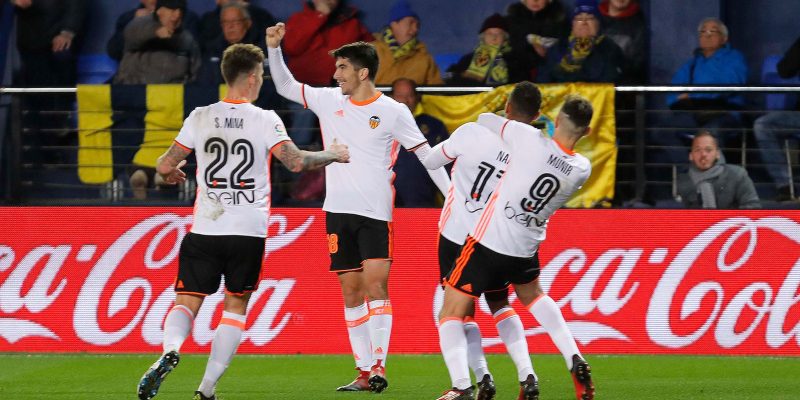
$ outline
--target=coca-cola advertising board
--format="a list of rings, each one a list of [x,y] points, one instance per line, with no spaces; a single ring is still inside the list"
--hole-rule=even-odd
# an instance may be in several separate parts
[[[558,303],[579,345],[588,353],[636,353],[800,355],[800,211],[561,210],[549,222],[547,238],[540,250],[542,288]],[[164,318],[173,303],[179,244],[192,225],[191,208],[14,207],[0,209],[4,221],[0,236],[0,352],[159,352]],[[340,289],[335,274],[330,273],[323,212],[316,209],[274,209],[271,216],[264,271],[258,291],[251,298],[241,353],[304,354],[350,353]],[[391,351],[397,353],[431,353],[439,351],[434,309],[441,300],[436,252],[438,209],[397,209],[394,224],[394,254],[389,287],[394,316]],[[222,292],[207,297],[182,351],[207,352],[222,310]],[[523,319],[532,353],[557,352],[546,333],[512,295],[512,302]],[[504,352],[485,302],[476,311],[487,352]]]

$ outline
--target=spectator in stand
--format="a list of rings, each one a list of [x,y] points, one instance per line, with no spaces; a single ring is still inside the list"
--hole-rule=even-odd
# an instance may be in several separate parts
[[[614,41],[623,52],[624,59],[622,75],[618,82],[625,84],[643,84],[647,82],[647,31],[646,22],[637,0],[604,0],[599,6],[601,17],[602,34]]]
[[[77,80],[77,59],[84,20],[87,10],[86,0],[63,1],[59,0],[12,0],[17,19],[16,28],[16,42],[21,61],[19,74],[14,80],[15,84],[24,87],[75,87]],[[33,135],[25,135],[36,142],[34,151],[38,151],[42,145],[71,145],[76,139],[71,122],[64,114],[43,114],[38,111],[70,111],[75,98],[75,94],[49,94],[45,96],[23,96],[24,108],[35,111],[25,114],[25,126],[32,129]],[[45,162],[65,162],[59,153],[49,152],[43,154]],[[53,133],[44,133],[47,129],[58,130]]]
[[[787,162],[783,148],[783,142],[788,139],[797,137],[800,132],[800,101],[793,111],[779,111],[771,112],[756,119],[754,126],[754,134],[759,147],[762,160],[777,189],[776,201],[794,200],[792,195],[797,193],[791,185],[795,183],[790,181]],[[777,65],[777,72],[780,77],[787,79],[797,76],[800,72],[800,38],[798,38]]]
[[[600,14],[596,4],[596,0],[577,0],[571,16],[572,20],[572,29],[568,40],[561,42],[547,53],[546,66],[540,71],[539,82],[617,82],[621,76],[623,61],[622,51],[614,42],[604,35],[600,35]]]
[[[509,39],[513,54],[512,58],[523,65],[526,73],[525,80],[536,80],[539,67],[544,63],[548,50],[558,43],[565,41],[569,34],[569,24],[567,20],[567,15],[560,0],[523,0],[510,5],[507,10],[507,18],[509,25]]]
[[[508,25],[506,19],[499,14],[494,14],[484,21],[479,32],[479,42],[474,51],[464,56],[455,64],[448,69],[446,81],[449,85],[462,86],[478,85],[483,86],[498,86],[525,80],[526,74],[525,66],[511,56],[511,48],[509,44]]]
[[[716,139],[709,131],[703,130],[694,137],[689,155],[690,164],[688,173],[679,174],[677,184],[679,199],[687,208],[724,209],[745,209],[762,208],[752,181],[744,168],[734,165],[726,164],[722,157]]]
[[[747,66],[743,55],[728,44],[728,30],[725,24],[717,18],[705,18],[698,26],[699,47],[693,52],[693,56],[683,64],[673,77],[670,83],[674,85],[745,85],[747,78]],[[671,109],[682,111],[696,111],[692,113],[675,113],[670,117],[672,125],[682,128],[704,128],[711,131],[719,141],[723,149],[728,138],[721,129],[742,128],[741,117],[736,111],[744,106],[744,97],[733,93],[693,93],[670,94],[667,101]]]
[[[193,82],[196,78],[201,62],[199,47],[191,34],[182,28],[182,19],[186,9],[186,0],[158,0],[154,14],[134,18],[124,29],[124,54],[113,82],[117,84],[139,84],[184,83]]]
[[[199,82],[211,85],[219,85],[225,83],[220,68],[220,61],[224,52],[230,45],[239,43],[256,45],[266,52],[264,45],[263,31],[255,28],[249,12],[249,7],[243,2],[232,1],[222,7],[219,13],[220,17],[218,22],[223,32],[203,50],[203,60],[199,77]]]
[[[396,192],[395,203],[396,207],[437,207],[436,201],[439,191],[430,179],[427,179],[428,172],[412,153],[401,147],[393,169],[396,175],[394,182]],[[406,105],[415,116],[415,122],[424,136],[432,147],[448,138],[449,134],[444,124],[438,119],[427,114],[415,112],[420,100],[416,84],[413,80],[406,78],[400,78],[392,83],[391,97],[395,100]]]
[[[348,5],[342,0],[313,0],[305,3],[302,10],[290,16],[286,23],[287,35],[283,43],[283,49],[288,58],[287,64],[295,79],[306,84],[319,87],[332,85],[335,68],[334,63],[330,63],[329,51],[353,42],[374,40],[370,32],[359,20],[359,10]],[[291,128],[289,134],[298,146],[307,146],[320,141],[320,135],[314,131],[317,119],[313,112],[294,102],[289,102],[289,109],[293,111]]]
[[[420,21],[418,16],[411,8],[407,0],[399,0],[392,7],[390,11],[389,25],[375,35],[376,40],[374,44],[379,58],[379,65],[375,81],[376,85],[389,85],[397,79],[402,78],[412,79],[420,85],[437,85],[443,83],[439,69],[425,45],[416,37],[419,31]]]
[[[106,49],[109,56],[118,62],[121,61],[124,54],[124,46],[125,42],[124,35],[124,29],[134,18],[147,15],[151,15],[155,10],[156,6],[156,0],[140,0],[140,5],[136,8],[128,11],[120,15],[116,21],[114,33],[107,43]],[[197,14],[187,9],[183,17],[181,26],[192,34],[194,38],[197,38],[199,33],[199,18]]]
[[[220,27],[221,11],[225,5],[236,2],[243,3],[246,7],[251,19],[253,28],[255,31],[263,33],[268,26],[272,26],[276,22],[273,16],[266,10],[253,4],[250,4],[249,0],[216,0],[217,8],[202,15],[199,22],[199,35],[196,37],[203,53],[207,51],[208,47],[212,47],[217,44],[217,40],[223,33],[224,29]],[[245,44],[251,42],[241,42]],[[258,47],[264,47],[262,44]]]

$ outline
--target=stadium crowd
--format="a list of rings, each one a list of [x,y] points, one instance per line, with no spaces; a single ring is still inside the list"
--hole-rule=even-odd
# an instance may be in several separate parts
[[[485,86],[493,87],[527,80],[538,83],[603,82],[625,85],[648,85],[648,24],[638,0],[576,0],[568,6],[561,0],[510,0],[505,13],[489,15],[474,31],[477,35],[471,50],[449,65],[439,65],[418,34],[427,22],[406,0],[398,0],[392,5],[381,29],[372,33],[361,21],[362,13],[344,0],[311,0],[285,21],[291,34],[283,47],[289,69],[297,79],[313,86],[332,86],[333,65],[325,61],[329,51],[349,42],[371,41],[378,51],[380,63],[375,82],[378,86],[416,85]],[[244,0],[216,0],[216,7],[201,16],[187,8],[187,0],[139,0],[139,4],[118,16],[113,35],[107,39],[107,55],[119,64],[109,84],[197,83],[220,86],[223,82],[219,67],[222,51],[231,44],[246,43],[265,48],[264,30],[277,21],[270,11]],[[655,123],[676,128],[671,132],[657,131],[648,133],[648,159],[685,167],[691,140],[700,130],[711,132],[723,151],[736,147],[752,131],[764,171],[758,171],[773,182],[775,189],[764,191],[776,201],[796,201],[784,146],[797,135],[797,109],[776,110],[756,119],[746,112],[748,105],[739,93],[690,93],[670,95],[666,105],[673,111],[658,118]],[[13,85],[21,87],[71,87],[77,83],[77,55],[87,26],[88,0],[12,0],[17,18],[16,38],[21,64]],[[697,26],[697,48],[673,75],[671,85],[746,85],[748,71],[744,55],[730,45],[728,27],[718,18],[704,18]],[[300,147],[312,149],[322,146],[316,116],[301,105],[283,100],[267,83],[257,104],[265,108],[292,110],[286,115],[291,137]],[[276,204],[303,204],[321,199],[323,190],[320,171],[311,171],[302,176],[286,172],[284,179],[295,184],[276,190]],[[161,183],[154,173],[155,160],[114,160],[131,166],[124,172],[133,197],[143,199]],[[58,135],[33,135],[35,145],[76,145],[74,130],[67,119],[40,121],[28,114],[32,130],[54,128],[64,131]],[[800,39],[777,64],[778,73],[784,78],[797,77],[800,67]],[[54,95],[46,100],[31,100],[30,108],[42,110],[70,109],[70,97]],[[648,191],[650,204],[677,197],[675,191],[657,187]],[[435,204],[434,192],[424,187],[427,199],[407,201],[406,205]],[[727,165],[744,162],[738,152],[732,151],[720,155]],[[670,180],[670,172],[648,170],[649,176]],[[441,125],[422,114],[424,130]],[[403,173],[414,174],[413,169],[398,168],[398,182],[404,182]],[[630,99],[620,97],[617,106],[631,107]],[[415,194],[399,195],[398,206]],[[434,146],[440,134],[427,135]],[[144,137],[142,147],[155,146]],[[416,109],[418,102],[405,103]]]

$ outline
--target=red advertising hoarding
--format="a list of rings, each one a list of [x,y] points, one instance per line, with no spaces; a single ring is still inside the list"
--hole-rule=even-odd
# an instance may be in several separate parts
[[[776,211],[561,210],[550,221],[547,239],[541,247],[542,286],[558,304],[579,344],[586,353],[635,353],[800,355],[800,211]],[[191,208],[26,207],[0,209],[4,226],[0,233],[0,352],[159,352],[163,320],[175,297],[171,287],[177,273],[177,250],[191,223]],[[350,352],[343,316],[343,305],[336,277],[329,272],[323,213],[315,209],[277,209],[272,212],[264,273],[259,289],[252,298],[240,353],[309,354]],[[394,315],[391,351],[395,353],[433,353],[439,351],[433,304],[441,301],[436,253],[438,209],[399,209],[395,211],[395,256],[389,286]],[[221,313],[222,294],[208,296],[183,351],[207,351]],[[525,325],[531,352],[545,353],[557,351],[534,318],[514,300]],[[477,316],[488,352],[504,352],[487,307],[482,303]]]

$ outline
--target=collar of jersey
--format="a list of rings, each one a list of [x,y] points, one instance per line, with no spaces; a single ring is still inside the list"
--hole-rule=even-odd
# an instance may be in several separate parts
[[[575,151],[571,150],[568,149],[561,144],[561,143],[554,139],[552,139],[562,151],[571,156],[573,156],[577,153]]]
[[[248,103],[248,101],[244,100],[240,100],[225,98],[221,101],[228,103],[237,104],[241,104]]]
[[[353,97],[349,97],[349,101],[353,104],[357,106],[364,106],[369,104],[377,100],[382,94],[381,92],[377,92],[374,96],[370,98],[363,101],[356,101],[351,98]]]

